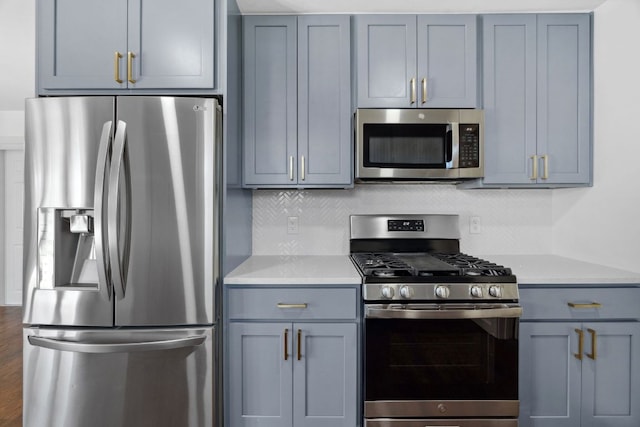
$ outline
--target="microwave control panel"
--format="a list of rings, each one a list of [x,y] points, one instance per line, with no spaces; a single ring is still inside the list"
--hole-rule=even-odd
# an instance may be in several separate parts
[[[459,124],[459,168],[475,168],[480,166],[480,157],[479,124]]]

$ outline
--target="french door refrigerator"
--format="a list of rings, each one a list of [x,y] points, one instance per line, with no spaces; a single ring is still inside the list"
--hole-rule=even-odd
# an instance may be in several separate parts
[[[216,419],[217,348],[216,332],[219,271],[220,108],[216,99],[167,97],[103,97],[30,98],[26,101],[24,233],[24,392],[23,425],[76,427],[97,426],[213,426]]]

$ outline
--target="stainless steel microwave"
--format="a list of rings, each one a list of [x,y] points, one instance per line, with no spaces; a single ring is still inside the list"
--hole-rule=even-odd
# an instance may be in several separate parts
[[[378,180],[394,181],[409,180],[423,181],[434,180],[456,180],[483,177],[484,117],[483,111],[478,109],[357,109],[355,116],[355,177],[357,181]]]

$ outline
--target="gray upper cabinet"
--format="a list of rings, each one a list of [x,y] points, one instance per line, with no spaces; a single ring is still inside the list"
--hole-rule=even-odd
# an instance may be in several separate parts
[[[485,122],[485,185],[550,187],[588,185],[591,181],[591,73],[590,16],[586,14],[516,14],[512,15],[487,15],[483,17],[483,83]]]
[[[115,0],[108,2],[97,0],[51,0],[37,2],[38,42],[38,93],[43,94],[64,90],[98,91],[143,89],[214,89],[215,50],[214,43],[215,21],[215,2],[208,0],[184,0],[178,8],[173,0]]]
[[[352,185],[351,113],[350,20],[346,15],[319,16],[247,16],[243,17],[244,92],[243,96],[244,146],[244,187],[285,187],[305,188],[310,187],[348,187]]]
[[[478,106],[477,68],[477,15],[359,15],[354,18],[356,39],[357,87],[357,106],[363,108],[473,108]]]

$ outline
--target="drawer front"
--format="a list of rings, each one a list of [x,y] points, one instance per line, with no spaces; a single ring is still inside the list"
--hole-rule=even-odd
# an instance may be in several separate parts
[[[357,314],[357,297],[355,288],[274,288],[266,289],[246,288],[228,289],[228,311],[230,319],[264,319],[287,320],[310,319],[355,319]]]
[[[541,320],[545,319],[572,320],[628,319],[640,319],[640,288],[561,288],[557,289],[543,288],[520,289],[520,299],[523,309],[522,320]]]

